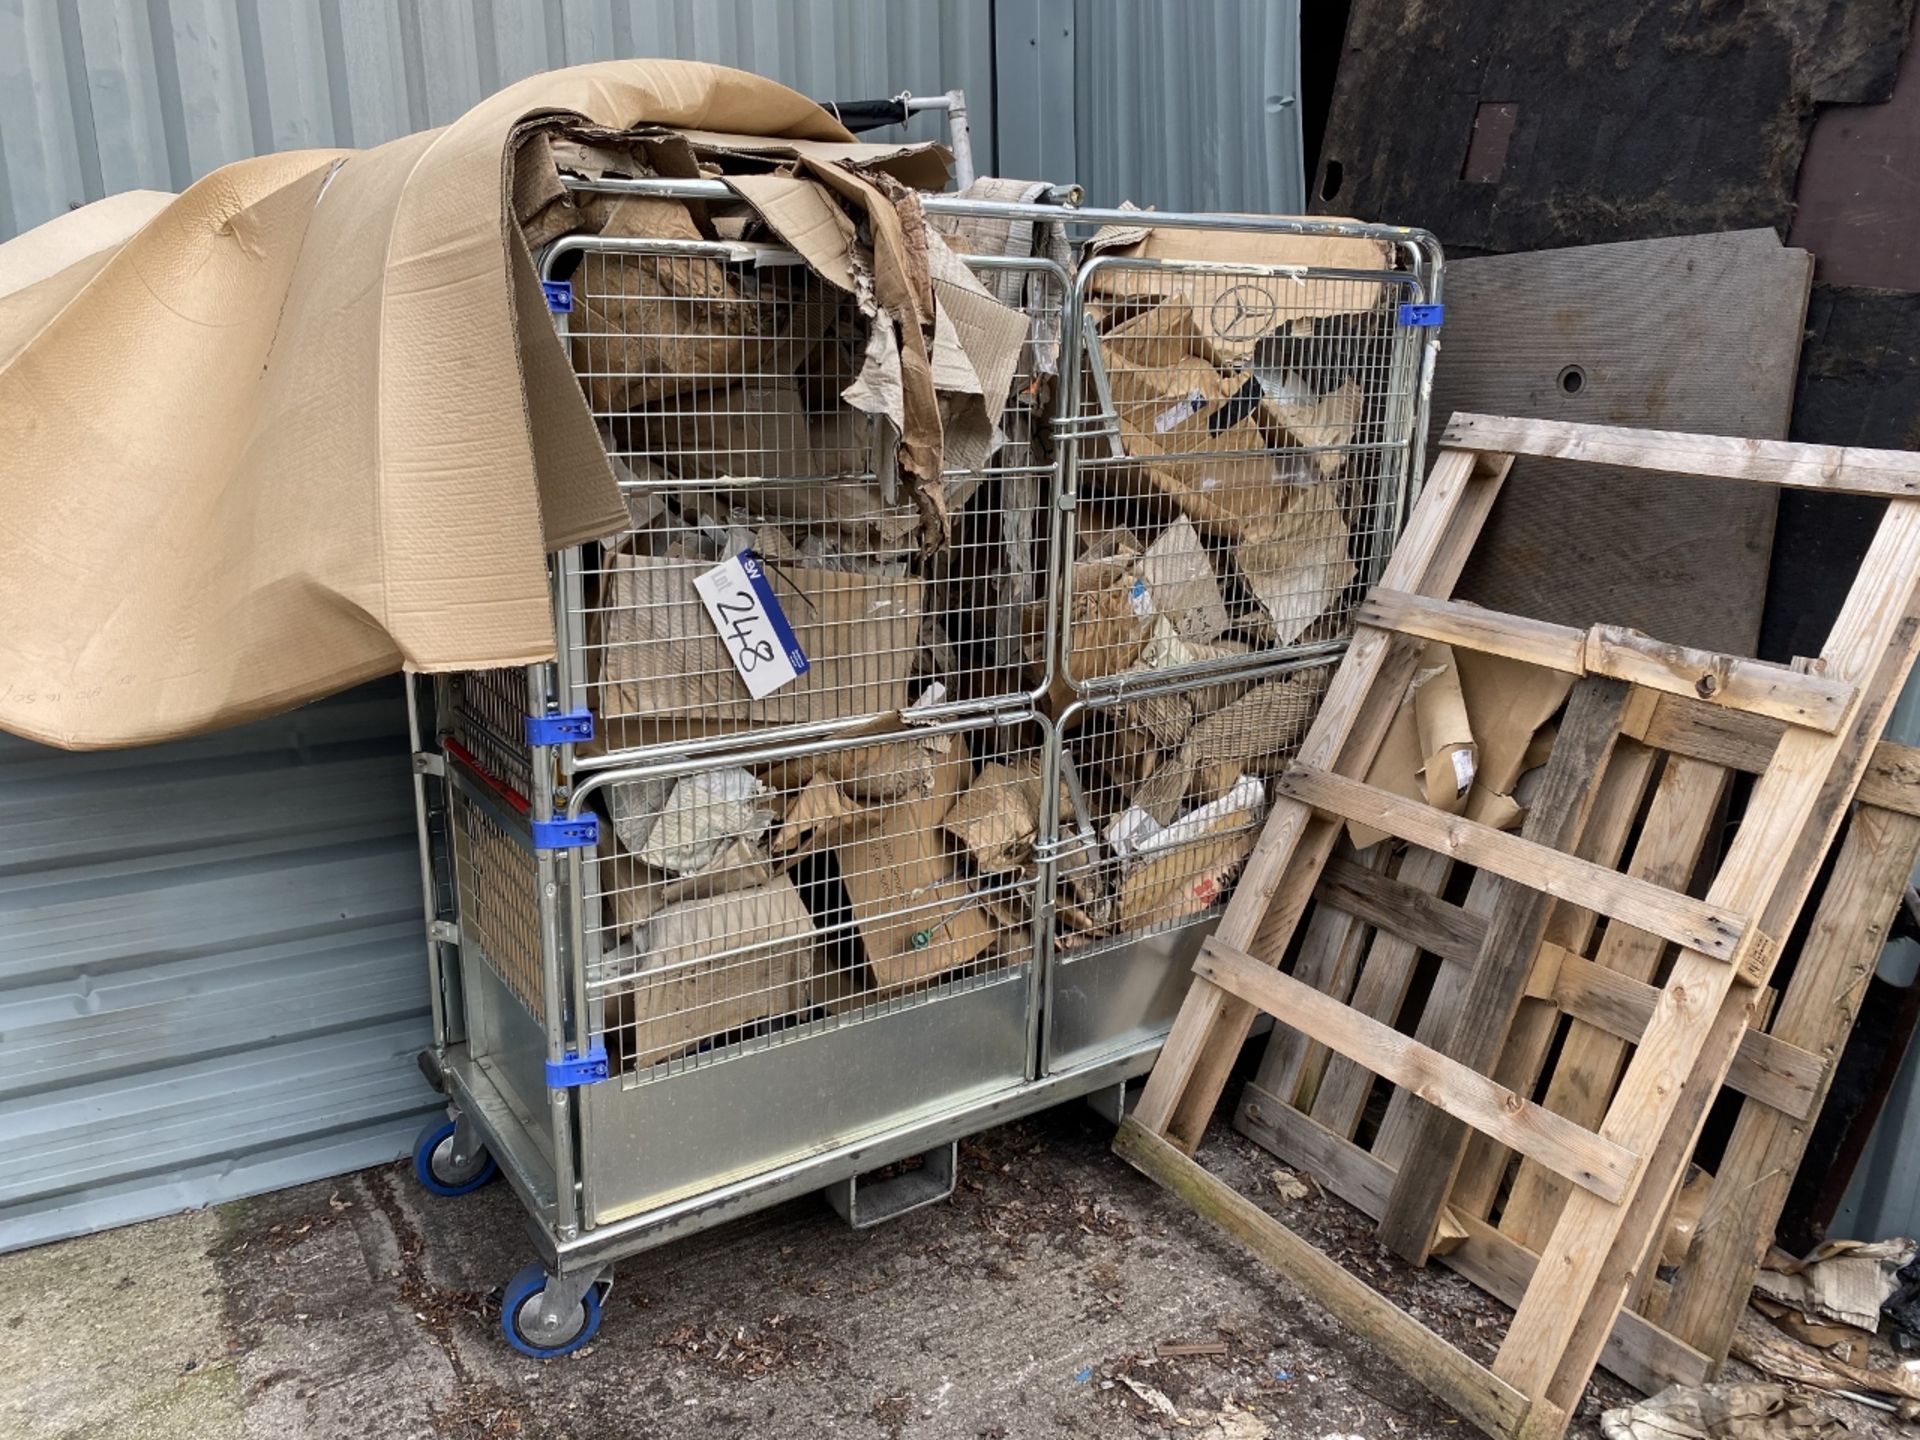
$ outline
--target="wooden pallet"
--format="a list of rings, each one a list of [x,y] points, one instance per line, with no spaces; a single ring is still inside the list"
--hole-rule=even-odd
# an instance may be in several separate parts
[[[1652,1284],[1650,1258],[1711,1100],[1725,1080],[1803,1126],[1828,1070],[1807,1013],[1784,1031],[1756,1028],[1778,954],[1862,776],[1920,640],[1920,456],[1472,416],[1455,416],[1428,484],[1267,822],[1144,1093],[1115,1148],[1341,1315],[1483,1429],[1498,1435],[1558,1436],[1601,1354],[1630,1380],[1711,1368],[1706,1352],[1680,1345],[1642,1312],[1723,1317],[1725,1280],[1744,1268],[1745,1240],[1725,1254],[1706,1227],[1671,1293]],[[1583,631],[1480,610],[1447,599],[1517,453],[1892,498],[1821,657],[1792,667],[1686,649],[1600,624]],[[1427,640],[1509,657],[1574,676],[1566,712],[1520,835],[1506,834],[1363,783]],[[1391,1305],[1190,1159],[1258,1012],[1283,1023],[1240,1119],[1263,1140],[1379,1220],[1382,1240],[1415,1263],[1437,1253],[1516,1311],[1493,1366],[1479,1364]],[[1733,769],[1757,774],[1734,838],[1698,899],[1688,892]],[[1348,819],[1408,843],[1396,867],[1334,855]],[[1861,900],[1892,870],[1872,826],[1857,825]],[[1777,1161],[1786,1141],[1760,1126],[1732,1156],[1741,1175]],[[1354,1141],[1375,1075],[1396,1088],[1370,1149]],[[1416,1025],[1401,1014],[1420,954],[1441,961]],[[1573,1016],[1553,1074],[1566,1080],[1532,1100],[1565,1015]],[[1474,870],[1462,904],[1441,898],[1455,866]],[[1292,974],[1277,969],[1317,894]],[[1858,905],[1832,923],[1859,927]]]

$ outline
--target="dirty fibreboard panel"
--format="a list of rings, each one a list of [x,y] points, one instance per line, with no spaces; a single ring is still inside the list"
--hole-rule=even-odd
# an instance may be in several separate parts
[[[1808,252],[1783,247],[1770,229],[1464,260],[1447,266],[1444,339],[1432,405],[1436,441],[1450,413],[1463,411],[1762,438],[1786,436],[1811,270]],[[1521,458],[1457,591],[1474,602],[1563,624],[1619,623],[1671,641],[1751,655],[1756,644],[1771,550],[1776,498],[1771,489],[1716,480]]]
[[[1879,102],[1890,94],[1914,0],[1751,0],[1739,5],[1651,4],[1644,0],[1583,0],[1552,7],[1529,0],[1354,1],[1312,195],[1322,213],[1385,218],[1434,230],[1453,254],[1506,253],[1586,242],[1637,239],[1791,223],[1795,178],[1817,103]]]

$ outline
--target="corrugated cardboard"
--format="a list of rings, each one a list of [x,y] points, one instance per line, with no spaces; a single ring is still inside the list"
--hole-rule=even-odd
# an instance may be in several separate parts
[[[386,672],[513,666],[553,655],[545,551],[615,530],[625,513],[511,215],[509,175],[526,127],[576,118],[617,129],[650,124],[765,133],[843,144],[852,136],[798,92],[737,71],[689,62],[615,61],[536,76],[504,89],[449,126],[366,151],[302,151],[243,161],[207,176],[115,248],[93,251],[0,302],[0,504],[0,728],[80,749],[176,737],[270,713]]]
[[[1514,786],[1529,763],[1544,763],[1544,756],[1531,755],[1536,736],[1565,701],[1573,677],[1518,661],[1464,650],[1452,651],[1475,754],[1475,774],[1464,805],[1451,807],[1474,821],[1508,830],[1523,821],[1525,811],[1512,797]],[[1409,690],[1367,774],[1366,782],[1410,799],[1431,803],[1422,780],[1429,755],[1423,748],[1417,711],[1418,691]],[[1356,848],[1365,849],[1385,837],[1384,833],[1349,821],[1349,837]],[[1432,673],[1442,664],[1437,652],[1448,647],[1424,646],[1418,672]]]
[[[975,960],[993,944],[997,927],[970,894],[943,845],[941,826],[973,774],[965,745],[958,742],[934,768],[928,794],[888,805],[877,831],[870,838],[838,846],[840,872],[875,985],[884,991],[922,982]]]
[[[1416,676],[1412,701],[1422,759],[1421,781],[1427,805],[1452,813],[1463,811],[1475,777],[1477,750],[1451,646],[1434,643],[1424,647],[1422,673]]]
[[[1303,283],[1288,276],[1211,276],[1111,267],[1094,270],[1089,281],[1090,293],[1134,301],[1159,300],[1189,314],[1224,361],[1248,359],[1256,340],[1300,320],[1368,310],[1382,303],[1379,283],[1314,279]],[[1245,230],[1150,228],[1151,213],[1143,213],[1142,227],[1109,227],[1090,241],[1089,253],[1140,259],[1378,271],[1390,269],[1392,256],[1385,242],[1315,235],[1264,234]]]
[[[752,726],[810,722],[897,710],[906,704],[923,608],[921,581],[772,565],[766,575],[811,668],[762,700],[753,701],[707,615],[692,582],[712,564],[619,553],[604,556],[600,609],[595,614],[598,712],[609,720],[631,717],[672,729],[675,724]]]
[[[636,972],[630,989],[617,990],[608,1000],[608,1037],[636,1068],[681,1054],[704,1040],[737,1031],[770,1017],[802,1010],[809,1004],[808,981],[812,971],[813,921],[796,888],[783,876],[764,886],[667,905],[648,919],[632,945],[622,947],[605,964],[609,974],[618,975],[626,965]]]

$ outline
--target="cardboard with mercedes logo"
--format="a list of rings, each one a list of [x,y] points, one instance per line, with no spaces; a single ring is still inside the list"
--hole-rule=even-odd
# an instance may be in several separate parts
[[[1219,273],[1198,275],[1163,269],[1135,269],[1123,263],[1097,266],[1089,274],[1088,293],[1116,304],[1180,301],[1207,342],[1213,359],[1224,370],[1248,364],[1259,341],[1305,320],[1371,310],[1380,302],[1378,282],[1315,277],[1312,283],[1296,275],[1246,275],[1222,284]],[[1088,259],[1189,261],[1215,265],[1278,266],[1290,269],[1378,272],[1392,268],[1391,248],[1382,241],[1321,235],[1288,235],[1235,230],[1154,228],[1145,223],[1137,227],[1105,227],[1087,246]]]

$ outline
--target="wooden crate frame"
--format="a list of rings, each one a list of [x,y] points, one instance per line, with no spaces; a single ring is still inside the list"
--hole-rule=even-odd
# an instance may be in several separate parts
[[[1802,1110],[1828,1067],[1810,1062],[1811,1016],[1762,1040],[1750,1029],[1777,957],[1861,779],[1920,640],[1920,456],[1457,414],[1423,494],[1266,825],[1134,1115],[1124,1123],[1115,1149],[1301,1284],[1490,1434],[1557,1437],[1601,1356],[1636,1383],[1678,1365],[1704,1373],[1711,1364],[1627,1306],[1632,1298],[1680,1313],[1724,1323],[1724,1278],[1742,1270],[1749,1245],[1702,1237],[1672,1294],[1652,1287],[1649,1259],[1711,1101],[1730,1072],[1751,1092]],[[1790,667],[1687,649],[1600,624],[1584,632],[1459,605],[1448,598],[1514,457],[1520,453],[1889,498],[1888,509],[1820,658]],[[1576,676],[1566,714],[1520,836],[1508,835],[1363,784],[1427,639],[1525,660]],[[1416,1263],[1445,1247],[1450,1262],[1516,1310],[1491,1368],[1447,1344],[1190,1159],[1257,1013],[1274,1014],[1290,1033],[1253,1104],[1283,1152],[1380,1220],[1382,1240]],[[1571,1006],[1589,1070],[1619,1073],[1602,1112],[1584,1123],[1529,1099],[1562,1011]],[[1330,1083],[1343,1120],[1371,1082],[1379,1074],[1406,1094],[1392,1128],[1394,1154],[1377,1158],[1291,1102]],[[1389,1023],[1395,988],[1422,948],[1455,963],[1431,1034],[1403,1035]],[[1758,773],[1736,837],[1700,901],[1685,891],[1731,768]],[[1397,877],[1331,859],[1348,819],[1414,844]],[[1486,1222],[1511,1150],[1523,1157],[1531,1247]],[[1318,906],[1292,975],[1277,970],[1314,895],[1330,886],[1365,914]],[[1761,1126],[1729,1155],[1748,1168],[1778,1157],[1784,1139]],[[1450,862],[1477,869],[1464,906],[1437,898]],[[1624,856],[1648,784],[1657,787],[1631,856]],[[1368,924],[1398,943],[1383,954],[1365,953]],[[1884,833],[1866,826],[1858,850],[1873,855]],[[1663,983],[1650,983],[1668,947],[1678,947]],[[1605,917],[1597,958],[1584,955]]]

